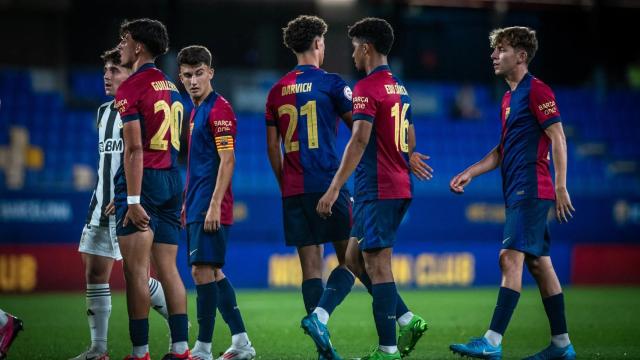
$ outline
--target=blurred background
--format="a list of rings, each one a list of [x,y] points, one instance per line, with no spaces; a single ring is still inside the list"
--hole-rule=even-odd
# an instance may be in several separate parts
[[[216,72],[213,87],[231,101],[238,117],[237,164],[233,180],[235,224],[232,229],[225,269],[239,288],[286,288],[299,286],[301,279],[296,250],[284,247],[280,194],[267,159],[263,113],[267,90],[295,64],[295,57],[282,45],[281,30],[289,20],[301,14],[321,15],[329,24],[324,69],[341,74],[352,85],[364,75],[354,70],[346,27],[365,16],[383,17],[393,25],[397,38],[389,59],[393,71],[404,81],[412,99],[414,122],[418,139],[418,151],[430,155],[435,178],[415,185],[415,198],[399,232],[394,261],[395,282],[404,287],[461,287],[499,284],[497,260],[505,214],[498,170],[474,180],[463,197],[451,195],[447,186],[451,177],[481,158],[499,142],[499,101],[508,86],[492,74],[488,34],[493,28],[516,25],[536,28],[541,46],[529,70],[553,88],[568,138],[568,186],[576,211],[573,221],[561,225],[551,219],[552,254],[561,282],[572,284],[640,284],[640,240],[640,46],[637,41],[640,0],[418,0],[396,1],[350,0],[244,0],[226,1],[180,0],[146,1],[0,0],[0,33],[4,34],[0,59],[0,292],[21,293],[41,291],[84,290],[84,276],[77,248],[96,177],[97,153],[96,108],[108,99],[103,92],[101,52],[117,45],[119,24],[125,19],[149,17],[163,21],[168,27],[172,50],[156,62],[170,77],[177,78],[176,54],[184,45],[201,44],[212,50]],[[192,287],[183,237],[178,262],[186,284]],[[111,287],[123,289],[121,267],[116,265]],[[340,127],[340,153],[349,138],[348,129]],[[336,263],[335,256],[327,249],[327,269]]]

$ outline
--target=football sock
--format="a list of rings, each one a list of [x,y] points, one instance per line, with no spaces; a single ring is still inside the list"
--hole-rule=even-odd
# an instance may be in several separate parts
[[[173,342],[171,346],[171,352],[175,354],[182,354],[188,350],[188,319],[187,314],[173,314],[169,316],[169,325],[171,334],[171,338]],[[215,313],[215,302],[212,305]]]
[[[325,325],[327,324],[329,319],[330,315],[325,309],[320,306],[319,306],[314,309],[313,314],[316,314],[317,317],[320,322]]]
[[[201,342],[200,340],[196,340],[196,342],[192,350],[194,353],[197,352],[203,352],[209,354],[211,353],[212,343],[210,342]]]
[[[132,355],[139,357],[143,357],[148,351],[148,332],[149,328],[148,318],[142,319],[129,319],[129,328],[130,338],[133,346],[133,350]]]
[[[396,318],[399,318],[408,312],[409,310],[400,295],[398,293],[396,303]],[[358,278],[365,287],[370,294],[372,294],[372,284],[370,279],[367,273],[363,272]]]
[[[325,288],[317,306],[318,307],[324,309],[329,316],[349,293],[354,283],[355,279],[354,275],[346,268],[338,267],[332,271],[329,277]]]
[[[200,285],[196,285],[197,299],[196,298],[197,308],[197,318],[199,326],[198,336],[197,340],[204,343],[211,343],[214,329],[216,312],[216,305],[218,302],[218,296],[219,290],[216,282],[211,282],[209,283]],[[173,336],[173,327],[172,330],[172,339],[176,339]],[[186,337],[181,340],[186,340]]]
[[[318,304],[324,290],[321,278],[313,278],[303,281],[301,286],[302,290],[303,300],[305,307],[306,313],[309,314],[313,311]]]
[[[488,343],[492,346],[496,347],[500,345],[502,340],[502,335],[492,330],[487,330],[485,334],[484,333],[484,338],[487,339]]]
[[[408,311],[396,319],[399,325],[404,326],[408,325],[411,321],[414,315],[411,311]],[[396,315],[397,317],[397,313],[396,311]]]
[[[373,310],[374,318],[379,339],[379,345],[386,346],[396,346],[396,315],[395,317],[396,302],[398,297],[395,282],[388,282],[386,283],[375,284],[372,286],[373,306]]]
[[[91,349],[100,352],[106,352],[107,348],[108,326],[111,309],[111,297],[109,283],[104,284],[86,284],[86,298],[87,316],[90,329],[91,343]]]
[[[379,345],[379,349],[384,352],[388,354],[393,354],[397,352],[398,350],[397,346],[387,346]]]
[[[8,321],[8,317],[4,311],[2,310],[0,310],[0,328],[4,327]]]
[[[504,287],[500,287],[498,298],[489,329],[503,336],[520,297],[520,293],[514,290]],[[499,341],[495,346],[492,342],[493,347],[499,345]]]
[[[246,332],[236,334],[232,335],[232,345],[237,346],[243,346],[248,344],[249,340],[248,336]]]
[[[167,320],[169,316],[166,304],[164,293],[162,286],[159,281],[154,278],[149,277],[149,287],[151,306],[155,310],[160,314]]]
[[[544,308],[548,318],[551,330],[552,338],[552,342],[557,346],[564,347],[570,344],[565,315],[563,292],[543,299]]]
[[[237,305],[236,295],[233,287],[229,280],[226,277],[217,282],[218,292],[218,298],[217,307],[221,314],[224,320],[228,325],[232,335],[246,332],[241,313]]]

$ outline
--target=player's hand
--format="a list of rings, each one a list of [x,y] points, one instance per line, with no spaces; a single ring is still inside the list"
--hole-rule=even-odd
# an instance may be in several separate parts
[[[339,195],[339,189],[337,190],[329,188],[325,194],[321,197],[318,203],[316,210],[318,214],[321,218],[326,219],[332,215],[332,211],[331,210],[333,205],[337,199]]]
[[[455,176],[450,182],[450,190],[456,194],[460,194],[464,193],[464,187],[468,185],[471,181],[473,177],[471,175],[468,171],[463,171],[463,172]]]
[[[180,217],[181,227],[184,229],[186,226],[186,211],[185,206],[183,203],[181,210]]]
[[[572,212],[576,212],[571,202],[569,194],[566,188],[557,188],[556,191],[556,217],[560,223],[564,222],[568,222],[569,219],[573,217]]]
[[[104,214],[109,216],[110,215],[114,215],[115,213],[115,209],[114,202],[112,199],[106,207],[105,206]]]
[[[422,161],[430,159],[430,156],[424,155],[418,152],[413,152],[410,158],[410,164],[411,170],[416,177],[421,180],[428,180],[432,179],[433,175],[433,170],[426,162]]]
[[[134,224],[139,230],[143,231],[147,231],[150,219],[145,210],[140,204],[128,204],[128,209],[123,222],[123,226],[127,226],[130,222]]]
[[[221,206],[218,204],[211,204],[208,210],[205,218],[204,227],[205,232],[213,232],[217,231],[220,227],[221,210]]]

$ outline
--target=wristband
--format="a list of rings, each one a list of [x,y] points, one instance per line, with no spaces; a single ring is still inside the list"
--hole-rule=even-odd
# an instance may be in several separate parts
[[[139,195],[137,196],[127,196],[127,204],[130,205],[136,204],[140,204],[140,197]]]

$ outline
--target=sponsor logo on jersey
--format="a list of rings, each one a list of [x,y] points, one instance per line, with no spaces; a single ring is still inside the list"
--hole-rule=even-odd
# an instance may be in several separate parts
[[[104,153],[119,153],[123,152],[123,147],[124,147],[122,139],[107,139],[107,140],[100,142],[99,143],[99,151],[101,154]]]

